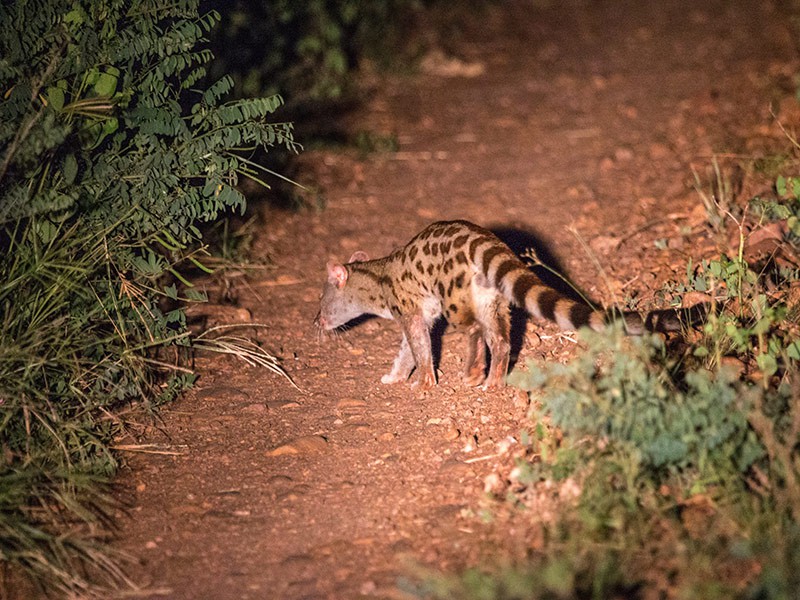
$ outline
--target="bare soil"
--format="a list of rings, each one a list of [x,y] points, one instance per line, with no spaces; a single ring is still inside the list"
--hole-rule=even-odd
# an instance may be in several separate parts
[[[270,326],[254,335],[280,359],[302,392],[277,375],[226,356],[205,353],[197,358],[198,387],[162,412],[162,420],[139,437],[120,478],[120,496],[131,508],[121,515],[118,548],[136,557],[131,571],[143,598],[220,599],[402,598],[421,566],[449,571],[515,559],[541,544],[537,513],[485,517],[503,510],[485,494],[507,467],[526,420],[528,396],[512,387],[491,392],[461,382],[465,336],[459,332],[443,332],[437,388],[420,395],[405,385],[381,386],[380,376],[389,370],[401,337],[397,323],[369,319],[334,339],[320,338],[312,325],[328,259],[346,261],[356,249],[383,256],[436,219],[468,219],[499,232],[521,251],[530,245],[595,301],[610,305],[630,296],[643,310],[659,305],[658,289],[665,280],[682,280],[686,261],[714,254],[693,172],[708,186],[714,157],[733,181],[736,158],[762,155],[787,144],[775,119],[793,110],[794,75],[799,72],[794,38],[780,2],[737,0],[688,1],[540,2],[517,0],[499,4],[477,16],[456,40],[443,39],[414,75],[368,76],[369,101],[346,122],[350,132],[367,131],[376,141],[396,139],[399,148],[363,154],[354,149],[309,150],[300,157],[305,180],[323,192],[325,208],[292,211],[263,207],[252,258],[271,261],[272,267],[230,279],[234,304],[225,307],[220,283],[209,282],[211,322],[259,322]],[[517,322],[517,362],[564,360],[577,348],[574,338],[547,324]]]

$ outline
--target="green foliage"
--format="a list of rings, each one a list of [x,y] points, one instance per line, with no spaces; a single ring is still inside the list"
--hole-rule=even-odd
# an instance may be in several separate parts
[[[102,486],[117,466],[110,442],[124,425],[118,411],[132,402],[147,410],[190,385],[194,376],[180,364],[191,346],[179,302],[203,297],[189,287],[181,299],[171,278],[184,258],[200,264],[187,248],[201,239],[198,225],[231,210],[244,211],[244,197],[235,187],[241,174],[258,180],[267,172],[250,158],[255,149],[281,146],[295,151],[291,124],[266,121],[282,105],[279,96],[224,102],[234,80],[224,76],[204,90],[197,88],[213,55],[201,45],[220,16],[214,12],[199,16],[197,0],[157,3],[145,0],[49,1],[0,4],[0,378],[0,560],[21,566],[46,587],[82,596],[94,593],[93,577],[105,575],[108,585],[125,581],[96,536],[107,515]]]
[[[0,311],[3,325],[0,335],[0,393],[3,397],[3,420],[0,424],[5,453],[13,465],[31,460],[64,468],[80,465],[110,474],[116,462],[102,442],[114,425],[100,409],[128,399],[153,399],[154,376],[146,361],[154,359],[154,352],[143,352],[148,347],[156,348],[185,336],[159,308],[157,302],[131,281],[120,279],[112,264],[103,266],[109,240],[101,236],[89,237],[75,225],[60,228],[46,245],[38,241],[34,223],[9,242],[5,260],[0,261]],[[184,379],[172,382],[179,387],[189,382]]]
[[[25,3],[15,5],[15,13],[2,15],[3,62],[0,66],[0,85],[8,99],[0,106],[0,140],[9,146],[0,168],[0,182],[5,184],[0,223],[41,214],[73,214],[76,210],[96,228],[115,227],[136,240],[159,231],[182,244],[199,237],[194,223],[212,219],[227,208],[243,209],[244,197],[233,188],[239,173],[254,175],[255,166],[235,151],[282,144],[293,147],[290,124],[268,124],[263,120],[282,103],[278,96],[220,104],[219,100],[232,88],[232,78],[223,77],[204,92],[191,88],[204,75],[211,53],[194,48],[218,19],[217,13],[196,17],[196,2],[180,2],[152,11],[145,3],[89,2],[82,4],[50,2],[40,11]],[[33,54],[38,60],[24,60]]]
[[[59,470],[48,467],[40,469],[33,466],[15,470],[0,477],[0,530],[2,537],[2,555],[4,560],[12,561],[24,568],[43,591],[67,597],[91,597],[98,592],[97,581],[105,581],[113,585],[133,585],[127,578],[119,565],[125,558],[109,550],[101,533],[110,526],[112,511],[117,507],[106,479],[77,469]]]
[[[778,231],[783,231],[781,242],[796,249],[799,240],[794,232],[800,215],[800,200],[795,194],[800,192],[800,179],[778,177],[775,186],[779,198],[755,198],[740,214],[735,224],[739,231],[739,244],[734,258],[723,255],[714,260],[705,260],[696,266],[688,262],[686,283],[671,285],[665,294],[676,298],[688,292],[702,292],[713,298],[717,306],[704,328],[704,337],[696,343],[693,352],[696,357],[706,358],[711,366],[720,364],[725,356],[735,356],[745,361],[755,360],[758,371],[769,377],[796,368],[796,361],[800,359],[800,332],[797,326],[800,307],[787,304],[785,291],[796,285],[800,274],[790,261],[777,261],[773,253],[760,261],[746,256],[747,240],[744,231],[745,214],[752,208],[759,220],[752,228],[757,232],[771,222],[774,227],[769,234],[774,242]]]
[[[166,400],[193,381],[191,375],[185,372],[170,379],[163,388],[158,385],[161,379],[152,367],[158,360],[158,349],[171,338],[181,337],[173,322],[160,312],[156,302],[105,263],[105,253],[113,242],[102,235],[88,235],[76,224],[59,226],[46,244],[40,241],[36,221],[11,233],[0,263],[0,435],[4,460],[0,466],[0,558],[24,567],[45,586],[65,592],[87,594],[93,587],[80,565],[97,565],[91,572],[98,582],[119,583],[125,580],[96,538],[107,521],[109,502],[102,485],[115,469],[117,461],[108,444],[121,423],[109,412],[135,399],[148,404]],[[66,529],[76,532],[65,537]]]
[[[561,545],[560,540],[554,538],[546,556],[536,555],[531,557],[528,568],[504,566],[496,569],[469,569],[459,576],[444,577],[433,572],[417,569],[416,577],[422,582],[402,581],[400,586],[412,597],[429,599],[488,600],[548,600],[626,598],[636,598],[637,588],[626,581],[628,577],[619,570],[620,564],[611,559],[613,551],[604,556],[597,553],[587,544],[582,544],[572,537],[572,546]]]
[[[560,481],[581,491],[574,511],[567,507],[555,522],[543,523],[545,546],[531,554],[521,566],[468,571],[454,577],[420,572],[421,583],[407,585],[409,591],[419,597],[509,600],[654,597],[700,599],[791,598],[798,585],[800,501],[798,446],[800,439],[800,410],[793,403],[797,390],[785,385],[769,388],[742,382],[726,369],[713,372],[671,360],[662,342],[656,338],[626,339],[617,331],[599,333],[581,332],[587,351],[569,365],[530,363],[530,373],[515,375],[515,383],[531,391],[538,404],[531,410],[535,433],[523,437],[536,461],[519,461],[515,480],[532,489],[542,480]],[[544,421],[558,427],[559,436],[540,426]]]
[[[232,3],[209,0],[205,5],[223,13],[222,27],[214,35],[217,58],[212,74],[228,73],[234,76],[238,94],[245,97],[278,92],[285,95],[294,103],[338,99],[348,89],[351,72],[362,57],[367,56],[386,64],[407,38],[408,26],[421,7],[421,0],[378,0],[367,2],[356,0],[317,0],[258,2],[238,0]]]
[[[791,177],[777,176],[775,187],[778,195],[781,199],[785,199],[785,202],[764,202],[760,203],[760,208],[763,213],[772,219],[785,220],[788,230],[795,241],[800,240],[800,177]]]
[[[748,389],[737,385],[735,374],[725,369],[713,374],[705,370],[681,372],[680,365],[668,357],[659,337],[625,338],[620,331],[614,334],[583,331],[580,334],[588,349],[567,365],[552,363],[541,365],[529,364],[529,374],[513,376],[519,386],[537,391],[544,408],[531,415],[536,421],[547,415],[574,445],[589,436],[604,442],[584,451],[589,456],[617,460],[620,472],[633,474],[630,484],[635,489],[636,479],[643,478],[657,482],[661,476],[694,470],[704,481],[715,482],[724,474],[736,473],[746,470],[763,452],[748,431],[746,415],[750,405]]]

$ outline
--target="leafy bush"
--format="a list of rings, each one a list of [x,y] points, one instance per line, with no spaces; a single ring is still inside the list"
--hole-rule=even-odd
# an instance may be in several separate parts
[[[132,401],[146,409],[171,397],[191,383],[193,375],[179,364],[190,346],[177,288],[166,279],[183,259],[195,260],[189,246],[200,241],[198,225],[232,209],[244,210],[245,199],[235,186],[241,174],[260,180],[266,171],[247,157],[254,149],[281,146],[294,151],[291,124],[266,122],[282,102],[278,96],[223,103],[234,81],[224,76],[206,89],[196,89],[212,56],[201,44],[220,16],[213,12],[199,17],[197,0],[155,4],[143,0],[51,1],[0,4],[0,235],[0,560],[20,565],[48,588],[81,595],[91,594],[97,566],[116,584],[125,578],[95,545],[109,506],[101,486],[117,465],[110,444],[123,425],[119,410]],[[185,294],[189,299],[202,299],[190,287]]]
[[[514,504],[536,510],[541,480],[562,481],[565,490],[580,490],[574,507],[567,492],[562,514],[553,522],[543,522],[545,545],[515,567],[472,569],[460,575],[423,574],[422,583],[407,586],[418,597],[511,600],[602,598],[693,598],[698,599],[791,598],[798,585],[800,495],[797,445],[800,438],[800,410],[791,403],[797,392],[786,385],[769,388],[742,382],[729,370],[684,369],[669,358],[663,343],[656,338],[632,340],[615,333],[580,332],[587,350],[569,365],[529,363],[530,374],[515,374],[516,383],[531,391],[536,404],[530,413],[535,425],[523,439],[533,460],[521,460],[512,474]]]
[[[351,0],[324,1],[318,0],[258,2],[238,0],[234,3],[206,0],[205,6],[223,13],[223,23],[214,35],[217,58],[211,74],[233,74],[237,85],[237,94],[247,97],[280,92],[294,104],[324,101],[340,98],[349,86],[349,76],[361,57],[368,56],[385,63],[398,51],[421,4],[419,0],[377,0],[370,2]]]
[[[746,415],[751,403],[749,391],[736,385],[736,375],[727,369],[714,373],[701,369],[680,374],[680,366],[668,357],[662,340],[654,335],[632,340],[622,335],[585,331],[580,334],[588,349],[567,365],[555,363],[542,365],[530,364],[530,373],[514,377],[523,388],[537,391],[545,408],[531,415],[537,421],[545,415],[575,443],[588,436],[608,443],[601,453],[616,445],[648,478],[657,479],[663,471],[667,474],[694,468],[704,480],[717,474],[745,471],[763,452],[748,431]]]
[[[7,99],[0,110],[0,139],[9,144],[0,169],[4,191],[0,223],[40,214],[79,212],[96,227],[112,227],[137,240],[157,233],[182,244],[198,237],[194,222],[213,219],[225,208],[243,208],[244,197],[233,188],[238,173],[253,175],[255,166],[231,150],[279,144],[293,146],[290,124],[266,124],[262,121],[282,103],[278,96],[220,104],[219,99],[232,89],[232,78],[224,77],[202,92],[191,87],[205,75],[205,65],[213,58],[209,51],[193,49],[219,18],[216,12],[196,18],[196,2],[184,1],[155,11],[137,3],[51,3],[41,11],[26,5],[14,7],[15,14],[4,14],[4,59],[0,76]]]

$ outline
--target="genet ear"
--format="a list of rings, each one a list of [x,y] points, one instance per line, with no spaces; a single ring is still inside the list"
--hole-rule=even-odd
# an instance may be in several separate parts
[[[328,263],[327,267],[328,275],[328,281],[339,289],[343,288],[347,281],[348,277],[347,269],[342,264]]]
[[[356,262],[364,262],[369,260],[369,257],[366,252],[360,250],[355,252],[350,258],[349,263]]]

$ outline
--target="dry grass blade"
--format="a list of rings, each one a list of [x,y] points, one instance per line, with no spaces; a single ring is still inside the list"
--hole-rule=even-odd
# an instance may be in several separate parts
[[[232,330],[246,328],[268,328],[267,324],[252,323],[236,324],[221,325],[208,329],[192,339],[195,348],[224,354],[228,354],[238,357],[250,366],[256,366],[265,368],[285,378],[298,391],[303,391],[293,380],[286,370],[282,367],[278,359],[250,339],[241,336],[224,333]],[[222,332],[222,334],[213,337],[211,335]]]
[[[112,597],[119,600],[126,599],[151,598],[156,596],[161,597],[171,597],[174,593],[174,589],[166,587],[162,587],[160,588],[146,588],[131,590],[123,590],[115,592]]]
[[[118,444],[110,447],[112,450],[124,452],[142,453],[146,454],[179,456],[187,454],[184,452],[163,449],[157,445],[153,444]]]

